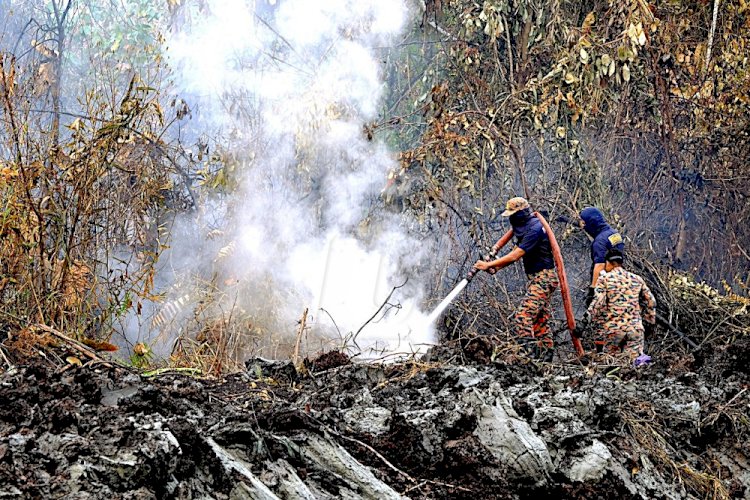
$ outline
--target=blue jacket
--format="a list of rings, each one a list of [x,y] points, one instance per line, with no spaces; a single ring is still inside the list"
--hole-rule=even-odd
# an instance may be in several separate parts
[[[593,239],[591,247],[591,257],[594,264],[600,264],[605,262],[605,255],[609,249],[614,248],[624,253],[624,246],[622,236],[607,224],[602,213],[599,209],[592,207],[587,207],[581,211],[580,215],[585,224],[584,229]]]
[[[511,216],[511,222],[518,247],[524,250],[523,262],[524,268],[526,274],[533,274],[546,269],[554,269],[555,267],[550,244],[549,239],[539,219],[531,214],[529,210],[527,209]]]

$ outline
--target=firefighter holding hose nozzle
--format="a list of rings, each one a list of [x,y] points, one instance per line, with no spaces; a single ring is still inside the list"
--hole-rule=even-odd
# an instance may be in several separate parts
[[[519,342],[536,357],[545,361],[551,361],[554,354],[554,343],[548,323],[551,315],[551,296],[559,285],[549,238],[540,220],[532,212],[527,200],[520,197],[509,199],[506,205],[506,209],[501,215],[509,218],[516,241],[516,247],[506,255],[490,261],[479,260],[474,265],[474,269],[493,273],[521,259],[528,278],[526,294],[515,315],[515,322]],[[491,255],[497,252],[498,248],[494,247]]]

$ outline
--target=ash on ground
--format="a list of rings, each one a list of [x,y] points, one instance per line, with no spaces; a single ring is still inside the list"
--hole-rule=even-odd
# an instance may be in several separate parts
[[[245,371],[214,381],[171,372],[150,378],[125,368],[99,365],[60,368],[42,359],[0,374],[0,498],[214,498],[218,499],[451,498],[666,498],[750,498],[750,390],[750,340],[708,353],[657,359],[651,365],[638,369],[598,363],[539,363],[520,357],[483,355],[480,343],[441,346],[419,360],[387,365],[356,363],[337,352],[306,362],[299,371],[289,362],[248,360]]]

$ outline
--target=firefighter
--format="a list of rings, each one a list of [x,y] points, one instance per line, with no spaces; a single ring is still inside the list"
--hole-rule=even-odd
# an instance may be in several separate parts
[[[548,323],[551,313],[550,299],[553,293],[559,285],[554,263],[550,242],[540,220],[532,214],[528,201],[520,196],[509,200],[506,205],[506,209],[501,215],[509,218],[516,241],[516,247],[506,255],[491,261],[478,260],[473,268],[493,273],[521,259],[528,278],[526,294],[515,316],[516,328],[520,343],[531,350],[534,355],[546,361],[550,361],[554,354],[554,344]]]
[[[605,266],[605,254],[611,249],[616,249],[622,254],[624,254],[624,246],[622,236],[607,224],[602,213],[599,209],[592,207],[586,207],[580,213],[580,224],[591,240],[592,275],[590,284],[587,295],[586,306],[590,304],[594,296],[594,289],[600,274]]]
[[[591,240],[591,280],[588,287],[584,306],[588,307],[592,302],[597,281],[605,266],[605,254],[611,249],[616,249],[622,253],[624,249],[623,241],[621,235],[607,224],[601,211],[593,207],[586,207],[580,213],[579,224]],[[605,338],[595,336],[593,340],[597,352],[602,352],[606,342]],[[588,318],[584,317],[580,322],[580,327],[573,335],[582,335],[588,324]]]
[[[587,311],[594,330],[605,339],[605,351],[611,354],[626,353],[630,359],[634,359],[644,354],[644,333],[653,331],[656,319],[656,303],[653,295],[641,277],[623,268],[623,253],[614,247],[605,254],[605,264],[604,271],[597,282],[594,298]]]

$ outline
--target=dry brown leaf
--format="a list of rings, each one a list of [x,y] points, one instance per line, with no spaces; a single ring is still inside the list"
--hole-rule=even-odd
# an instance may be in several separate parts
[[[66,360],[70,365],[81,366],[82,366],[82,363],[80,359],[74,356],[68,356],[67,358],[66,356]]]

